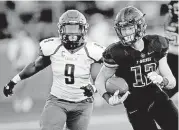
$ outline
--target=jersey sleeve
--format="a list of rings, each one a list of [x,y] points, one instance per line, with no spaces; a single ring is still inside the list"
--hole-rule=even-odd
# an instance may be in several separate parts
[[[107,48],[106,49],[103,53],[103,62],[105,66],[110,68],[114,68],[118,67],[118,65],[115,61],[113,57],[112,50],[112,46],[110,46]]]
[[[169,40],[167,38],[160,36],[159,37],[159,41],[161,45],[160,58],[160,59],[164,57],[168,54],[169,44]]]
[[[45,39],[42,41],[40,43],[39,55],[48,56],[49,56],[53,55],[61,44],[59,39],[57,38],[47,38],[49,39]]]
[[[151,46],[156,53],[157,55],[158,60],[159,60],[164,57],[168,54],[169,42],[169,40],[165,37],[157,35],[150,37],[152,38],[151,42]]]

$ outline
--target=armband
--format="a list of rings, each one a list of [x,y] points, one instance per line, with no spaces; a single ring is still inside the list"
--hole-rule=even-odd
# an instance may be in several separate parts
[[[22,80],[19,75],[18,73],[12,80],[16,85],[19,81],[21,81]]]

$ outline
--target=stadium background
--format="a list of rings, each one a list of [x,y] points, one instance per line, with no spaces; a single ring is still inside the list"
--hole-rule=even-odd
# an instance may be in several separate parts
[[[47,38],[53,36],[58,36],[57,28],[57,24],[59,16],[65,11],[69,9],[77,9],[85,15],[90,26],[88,33],[88,41],[95,41],[101,45],[106,46],[115,41],[118,40],[114,31],[113,25],[113,21],[118,11],[122,8],[129,5],[133,5],[142,10],[146,14],[147,28],[147,34],[153,33],[163,35],[164,31],[163,27],[165,15],[168,12],[166,4],[170,1],[116,1],[110,0],[112,1],[0,1],[0,130],[37,130],[39,126],[38,125],[38,120],[47,96],[50,89],[52,79],[50,67],[46,69],[27,80],[25,91],[25,95],[29,95],[34,101],[34,105],[31,111],[27,113],[15,113],[12,108],[12,104],[11,104],[13,96],[11,97],[5,98],[2,93],[3,87],[16,73],[13,68],[7,54],[9,50],[8,45],[9,41],[12,40],[13,36],[21,31],[26,32],[28,35],[34,42],[38,51],[38,44],[42,39]],[[97,94],[95,100],[95,104],[93,115],[89,126],[89,130],[99,130],[97,129],[107,130],[109,129],[114,130],[118,129],[125,130],[130,130],[132,129],[127,120],[127,118],[125,115],[125,111],[122,105],[116,107],[112,107],[106,104]],[[29,47],[28,51],[32,51]]]

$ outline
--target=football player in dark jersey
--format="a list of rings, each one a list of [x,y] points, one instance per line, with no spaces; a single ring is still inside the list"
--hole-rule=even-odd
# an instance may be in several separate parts
[[[178,1],[171,1],[168,5],[169,11],[166,15],[165,24],[164,22],[165,35],[169,40],[169,52],[167,57],[168,63],[176,79],[176,87],[173,89],[169,90],[165,90],[169,96],[170,97],[172,97],[177,91],[178,93],[178,47],[179,43],[178,38],[179,38],[178,29],[178,13],[179,15],[178,8]]]
[[[118,43],[114,43],[107,47],[103,54],[104,64],[101,69],[99,73],[95,82],[96,87],[101,96],[111,105],[115,105],[123,103],[126,109],[129,120],[134,130],[158,130],[155,122],[164,130],[178,130],[178,113],[177,109],[167,95],[163,90],[163,88],[167,89],[171,89],[175,87],[176,83],[175,78],[172,73],[168,65],[166,56],[167,56],[169,41],[164,37],[157,35],[145,35],[146,28],[145,15],[141,11],[134,7],[129,6],[120,10],[116,17],[115,22],[115,30],[120,40]],[[125,79],[129,86],[129,93],[124,95],[121,100],[119,96],[116,96],[117,90],[113,96],[106,92],[105,87],[106,82],[109,78],[113,76],[114,74]]]

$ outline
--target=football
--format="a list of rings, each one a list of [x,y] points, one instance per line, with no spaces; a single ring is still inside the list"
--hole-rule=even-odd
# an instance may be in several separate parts
[[[106,91],[112,94],[113,95],[117,89],[118,91],[119,89],[119,95],[121,95],[121,96],[126,93],[129,89],[127,82],[122,78],[118,77],[111,77],[111,78],[107,80],[106,85]]]

